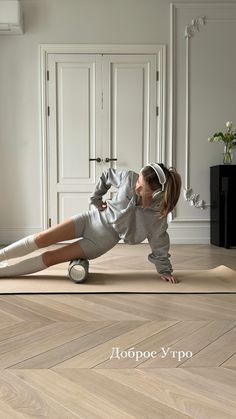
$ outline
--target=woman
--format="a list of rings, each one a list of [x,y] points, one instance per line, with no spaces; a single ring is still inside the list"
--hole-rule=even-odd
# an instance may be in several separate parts
[[[174,208],[179,198],[181,186],[181,178],[174,168],[167,169],[163,164],[150,163],[141,170],[140,174],[130,171],[117,171],[113,169],[108,169],[102,174],[90,202],[95,208],[87,212],[73,216],[63,223],[35,235],[29,236],[5,248],[0,251],[0,262],[5,262],[0,269],[0,277],[18,276],[37,272],[56,264],[76,259],[93,259],[105,253],[117,244],[121,238],[127,244],[135,244],[140,243],[147,238],[153,252],[148,257],[149,261],[155,264],[157,270],[163,280],[173,283],[178,283],[172,274],[172,268],[169,258],[169,236],[167,232],[167,216]],[[80,239],[57,250],[49,250],[40,255],[35,256],[10,266],[6,266],[7,259],[24,256],[38,249],[46,247],[61,241],[76,239]],[[111,200],[103,201],[103,197],[112,185],[117,188],[117,195]]]

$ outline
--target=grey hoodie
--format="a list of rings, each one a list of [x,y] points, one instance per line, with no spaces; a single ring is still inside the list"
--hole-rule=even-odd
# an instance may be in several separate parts
[[[148,260],[155,264],[157,271],[161,274],[170,274],[173,270],[169,258],[170,257],[169,250],[170,245],[169,238],[167,231],[168,226],[166,217],[160,219],[160,204],[164,193],[159,193],[152,203],[150,207],[146,208],[137,205],[137,196],[135,192],[135,187],[139,174],[132,171],[117,171],[114,169],[109,169],[103,172],[97,184],[93,195],[90,199],[90,203],[98,207],[102,202],[103,195],[113,186],[117,188],[117,192],[113,199],[106,201],[107,207],[105,210],[100,212],[100,216],[106,224],[110,224],[116,231],[124,242],[130,244],[136,244],[140,243],[147,238],[151,248],[152,253],[148,255]]]

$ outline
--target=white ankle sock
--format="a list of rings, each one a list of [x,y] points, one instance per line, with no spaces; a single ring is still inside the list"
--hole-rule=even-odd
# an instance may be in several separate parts
[[[47,267],[44,263],[42,258],[42,254],[34,257],[22,261],[13,265],[8,266],[0,268],[0,278],[11,277],[30,274],[36,272],[46,269]]]
[[[5,261],[12,258],[19,257],[23,256],[34,251],[38,249],[38,247],[35,242],[35,235],[30,235],[8,246],[1,250],[0,251],[0,262]]]

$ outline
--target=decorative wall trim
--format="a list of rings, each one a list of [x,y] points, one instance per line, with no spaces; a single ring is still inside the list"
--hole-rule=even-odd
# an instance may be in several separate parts
[[[208,206],[210,205],[205,203],[205,201],[200,199],[200,195],[198,193],[194,193],[192,188],[188,188],[190,189],[184,189],[184,198],[190,205],[195,207],[196,208],[205,209],[207,205]]]
[[[178,224],[180,225],[182,223],[196,223],[200,222],[205,224],[206,223],[210,223],[210,219],[193,218],[192,218],[179,217],[174,220],[174,224],[178,225]]]
[[[158,85],[158,95],[157,100],[160,107],[160,118],[157,131],[157,135],[158,143],[157,141],[156,161],[162,161],[162,162],[166,160],[166,140],[165,142],[166,136],[166,46],[162,45],[158,53],[158,63],[159,79],[162,80],[162,83]]]
[[[172,6],[173,4],[176,9],[195,9],[201,7],[201,9],[206,9],[210,8],[221,9],[231,8],[235,9],[236,8],[236,4],[231,2],[225,3],[224,2],[218,3],[205,3],[201,2],[203,3],[179,3],[171,4]]]
[[[206,23],[206,16],[202,16],[200,17],[199,17],[192,19],[192,23],[191,24],[186,26],[185,29],[185,37],[190,38],[194,36],[195,32],[199,32],[200,30],[200,25],[205,25]]]
[[[189,159],[190,149],[189,132],[190,124],[189,120],[190,108],[190,87],[189,89],[190,81],[190,39],[194,36],[195,32],[199,32],[200,25],[206,25],[206,16],[202,16],[192,19],[191,25],[187,25],[185,29],[186,51],[186,114],[185,139],[185,157],[186,161],[185,170],[185,178],[184,199],[191,204],[190,205],[200,209],[204,209],[208,206],[205,201],[200,199],[200,195],[198,193],[194,193],[193,189],[189,186]]]
[[[201,15],[192,19],[191,24],[188,24],[185,28],[184,35],[186,42],[186,103],[185,136],[185,175],[183,196],[185,201],[189,202],[190,206],[200,209],[205,209],[211,205],[206,203],[204,200],[200,199],[200,194],[194,192],[189,183],[189,153],[190,149],[189,134],[190,88],[189,90],[190,78],[189,62],[190,50],[190,40],[195,34],[195,33],[200,31],[200,27],[206,24],[208,20],[205,15]],[[175,138],[176,126],[176,99],[175,94],[176,78],[176,43],[175,39],[176,21],[176,9],[182,8],[183,9],[190,9],[199,8],[199,4],[180,4],[182,3],[174,4],[170,5],[171,34],[170,32],[171,46],[170,45],[171,60],[170,92],[171,97],[170,101],[171,105],[170,126],[171,124],[170,133],[170,154],[169,161],[173,164],[176,147],[174,139]],[[217,7],[217,4],[200,4],[205,8],[214,6]],[[171,217],[171,221],[177,222],[180,219],[175,217],[175,211]]]

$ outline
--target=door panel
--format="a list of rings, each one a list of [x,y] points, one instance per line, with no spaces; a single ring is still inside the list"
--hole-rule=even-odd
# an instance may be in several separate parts
[[[89,199],[96,183],[96,179],[100,176],[102,170],[97,162],[88,160],[101,154],[101,139],[99,109],[101,105],[101,68],[99,55],[68,54],[50,54],[48,64],[50,77],[49,88],[50,115],[49,122],[49,152],[50,156],[49,167],[49,195],[50,217],[54,225],[75,213],[87,211]]]
[[[106,109],[105,128],[105,137],[110,156],[118,158],[117,163],[113,163],[113,166],[125,170],[132,169],[138,171],[144,166],[146,162],[154,159],[155,153],[156,131],[156,103],[157,99],[156,86],[156,55],[110,55],[103,58],[103,74],[105,74],[105,79],[109,81],[104,87],[106,102],[105,111]]]
[[[59,174],[58,182],[61,183],[81,183],[90,178],[89,157],[89,151],[94,145],[94,137],[90,134],[90,130],[94,132],[93,127],[95,124],[95,116],[94,107],[90,100],[94,90],[93,80],[94,70],[94,62],[90,65],[81,63],[58,63],[57,70],[57,80],[58,98],[57,102],[58,128],[58,164]]]
[[[58,194],[58,208],[59,220],[63,221],[63,220],[67,219],[72,215],[76,214],[80,212],[83,212],[87,210],[88,202],[88,196],[87,192],[61,192],[59,193]]]

